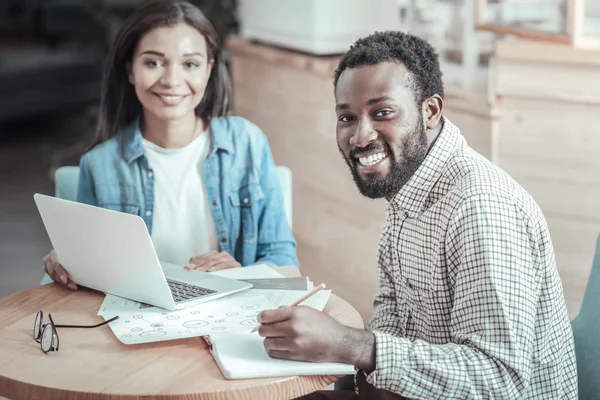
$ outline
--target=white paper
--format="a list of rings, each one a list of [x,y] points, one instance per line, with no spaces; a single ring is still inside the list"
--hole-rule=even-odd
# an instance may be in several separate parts
[[[212,332],[209,336],[213,346],[212,351],[216,361],[224,375],[228,379],[242,379],[264,377],[307,375],[338,375],[353,374],[355,369],[352,365],[336,363],[315,363],[273,359],[269,357],[264,348],[264,339],[257,334],[240,330],[227,332]],[[245,292],[246,296],[258,295],[259,292],[266,297],[276,306],[292,304],[307,292],[272,290],[249,290]],[[322,312],[331,294],[331,290],[321,290],[300,304],[310,306]]]
[[[309,306],[318,310],[323,311],[329,299],[332,290],[321,290],[301,303],[299,304],[305,306]]]
[[[264,349],[263,338],[256,333],[252,334],[237,332],[230,332],[211,336],[214,357],[227,379],[239,379],[265,377],[300,375],[338,375],[353,374],[355,369],[352,365],[336,363],[317,363],[283,360],[270,358]]]
[[[119,319],[109,324],[119,340],[126,344],[143,343],[206,335],[217,332],[244,331],[248,332],[258,324],[256,317],[262,310],[276,308],[282,305],[290,305],[304,295],[307,291],[291,290],[264,290],[250,289],[181,310],[171,311],[142,304],[138,302],[107,294],[98,312],[106,320],[118,315]],[[286,278],[286,277],[267,265],[262,264],[241,268],[236,268],[213,272],[213,274],[236,279]],[[331,292],[323,289],[302,303],[306,305],[322,311],[327,303]],[[309,280],[309,288],[314,287]]]
[[[102,316],[109,317],[105,319],[109,319],[117,315],[124,314],[133,313],[141,310],[154,308],[159,309],[155,307],[151,307],[147,308],[146,306],[139,302],[120,297],[110,294],[106,294],[105,298],[97,314]]]
[[[116,337],[125,344],[136,344],[207,335],[218,332],[241,331],[247,332],[258,325],[257,316],[262,310],[275,308],[264,296],[254,294],[250,296],[231,296],[197,305],[180,310],[170,311],[155,307],[140,308],[141,304],[136,302],[111,295],[107,295],[98,314],[103,316],[107,320],[118,314],[119,319],[109,324]]]

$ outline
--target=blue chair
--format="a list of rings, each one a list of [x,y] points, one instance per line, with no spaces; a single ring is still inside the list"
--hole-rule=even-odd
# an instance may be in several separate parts
[[[276,169],[283,197],[284,207],[290,228],[292,228],[293,213],[292,192],[292,172],[288,167],[284,166],[277,166]]]
[[[573,334],[574,334],[578,376],[579,398],[582,400],[600,399],[600,234],[597,239],[595,255],[579,314],[572,321]]]
[[[77,195],[79,176],[79,167],[75,166],[66,166],[60,167],[55,171],[55,197],[72,201],[76,201]]]
[[[55,172],[55,197],[61,198],[67,200],[76,201],[77,197],[77,190],[79,178],[79,166],[65,166],[63,167],[59,167]],[[40,285],[48,284],[53,282],[48,274],[45,273],[40,283]]]

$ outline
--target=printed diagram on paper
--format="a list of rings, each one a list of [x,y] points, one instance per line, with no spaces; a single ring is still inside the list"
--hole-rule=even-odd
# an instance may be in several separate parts
[[[109,324],[117,338],[125,344],[133,344],[144,343],[207,335],[219,332],[250,330],[258,324],[257,316],[262,310],[274,308],[273,304],[263,296],[239,296],[215,300],[180,310],[170,311],[111,295],[107,295],[98,313],[106,319],[118,315],[119,319]]]

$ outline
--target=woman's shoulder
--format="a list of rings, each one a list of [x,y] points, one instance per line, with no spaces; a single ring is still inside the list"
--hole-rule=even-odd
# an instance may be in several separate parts
[[[91,160],[104,159],[114,157],[121,153],[121,148],[119,134],[103,142],[99,143],[95,145],[89,150],[85,153],[83,157]]]

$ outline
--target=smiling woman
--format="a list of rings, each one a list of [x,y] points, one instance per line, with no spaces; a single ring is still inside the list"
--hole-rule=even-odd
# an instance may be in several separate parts
[[[175,135],[164,135],[160,126],[176,120],[182,120],[192,127],[197,119],[194,109],[201,103],[214,63],[214,58],[209,58],[205,39],[198,30],[182,22],[176,25],[156,28],[142,36],[135,50],[131,62],[127,64],[129,82],[133,85],[136,95],[144,110],[143,129],[145,138],[163,147],[180,147],[190,142],[190,137],[172,137]],[[193,129],[188,132],[193,135],[191,139],[199,135],[202,129]],[[170,143],[174,139],[180,143]]]
[[[272,155],[264,133],[256,126],[245,119],[229,116],[231,88],[228,72],[223,62],[216,32],[198,8],[184,1],[170,0],[154,0],[146,3],[125,21],[116,36],[106,64],[96,141],[81,159],[77,201],[141,216],[146,224],[160,260],[206,271],[250,265],[258,262],[281,266],[297,264],[296,245],[285,215],[281,191]],[[72,288],[77,288],[52,251],[44,260],[46,272],[56,281]]]
[[[217,35],[211,24],[198,8],[186,2],[178,1],[149,1],[127,19],[117,34],[109,55],[104,81],[98,133],[98,143],[115,135],[125,126],[137,118],[145,107],[145,100],[148,100],[147,91],[152,86],[162,94],[177,93],[175,89],[193,95],[188,104],[194,106],[196,112],[179,115],[191,117],[195,114],[206,120],[227,115],[230,107],[231,91],[229,76],[220,51]]]

